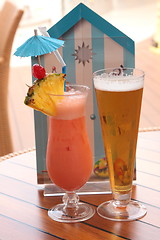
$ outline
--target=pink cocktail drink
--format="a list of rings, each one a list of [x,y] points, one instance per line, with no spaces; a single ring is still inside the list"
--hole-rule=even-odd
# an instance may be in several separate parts
[[[91,175],[93,164],[92,154],[86,127],[85,112],[85,106],[89,88],[85,86],[77,85],[68,87],[64,95],[59,96],[55,95],[51,95],[52,98],[56,98],[55,112],[56,112],[55,116],[49,117],[49,135],[48,140],[46,161],[47,163],[47,168],[50,179],[58,186],[66,191],[66,192],[63,198],[63,204],[59,204],[52,208],[48,213],[51,218],[57,221],[64,222],[76,222],[83,221],[90,218],[94,213],[94,209],[90,206],[84,203],[79,203],[79,199],[75,192],[85,184]]]
[[[49,175],[52,181],[58,186],[65,190],[70,191],[76,190],[83,186],[86,182],[90,176],[92,169],[92,155],[87,133],[86,129],[85,116],[85,106],[86,96],[84,95],[71,96],[65,97],[57,104],[57,110],[56,117],[50,117],[49,134],[47,154],[47,167]]]

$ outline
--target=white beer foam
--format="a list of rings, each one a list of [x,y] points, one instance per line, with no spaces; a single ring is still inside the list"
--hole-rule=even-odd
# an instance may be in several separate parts
[[[131,91],[143,88],[143,76],[139,77],[136,77],[132,75],[122,76],[123,75],[117,76],[110,76],[106,74],[101,74],[103,75],[95,76],[94,75],[93,82],[94,80],[94,85],[96,89],[104,91],[113,91],[117,92],[122,91]]]

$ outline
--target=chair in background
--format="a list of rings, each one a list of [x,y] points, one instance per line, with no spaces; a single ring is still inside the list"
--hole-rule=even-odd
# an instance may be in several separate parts
[[[2,7],[0,11],[0,156],[2,156],[12,152],[13,151],[12,144],[12,140],[9,121],[8,110],[8,87],[9,79],[10,59],[13,41],[18,26],[23,14],[23,10],[18,8],[15,4],[8,1],[6,1]],[[13,89],[14,92],[17,89]]]

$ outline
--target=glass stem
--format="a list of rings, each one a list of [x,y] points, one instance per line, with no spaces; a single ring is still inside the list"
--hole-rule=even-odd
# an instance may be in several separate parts
[[[65,215],[71,217],[75,217],[78,213],[78,208],[79,196],[74,192],[66,192],[64,196],[63,197],[64,208],[63,209]]]
[[[113,193],[113,203],[116,208],[126,208],[131,199],[131,191],[129,192],[121,194],[123,193],[116,193],[118,192]]]

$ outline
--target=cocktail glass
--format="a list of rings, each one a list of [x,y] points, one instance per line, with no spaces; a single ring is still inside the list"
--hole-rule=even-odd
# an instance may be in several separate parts
[[[87,86],[77,85],[67,85],[65,95],[49,95],[56,100],[55,108],[56,112],[56,116],[52,117],[49,117],[49,133],[46,158],[48,174],[52,181],[66,192],[63,198],[63,203],[55,206],[48,211],[48,215],[54,220],[61,222],[77,222],[86,220],[93,216],[94,212],[94,208],[87,204],[79,202],[79,198],[75,191],[81,188],[89,178],[93,167],[93,158],[86,128],[85,115],[85,109],[86,101],[89,89]]]
[[[139,121],[142,97],[144,78],[144,72],[138,69],[120,68],[111,68],[97,71],[93,74],[93,78],[97,101],[101,125],[103,139],[106,156],[108,160],[108,164],[110,181],[113,196],[113,200],[101,204],[97,210],[99,215],[107,219],[118,221],[131,221],[140,218],[146,214],[146,208],[141,204],[136,201],[131,200],[132,184],[134,173],[135,160]]]

